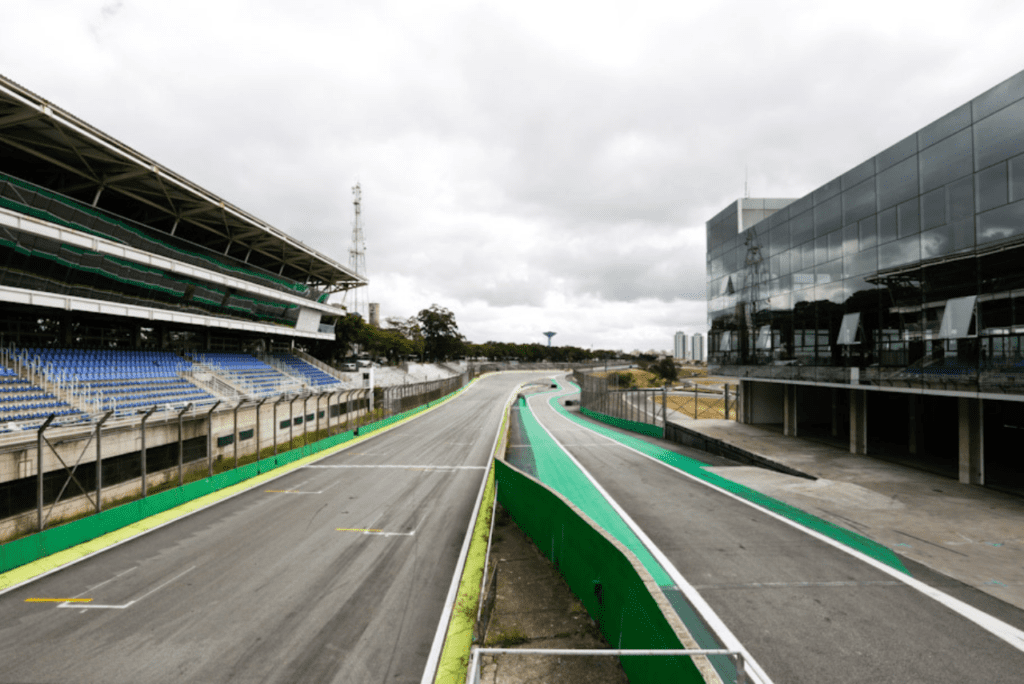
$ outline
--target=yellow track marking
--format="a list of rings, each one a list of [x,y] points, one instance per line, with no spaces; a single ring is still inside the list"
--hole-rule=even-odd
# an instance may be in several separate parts
[[[35,603],[51,602],[62,603],[87,603],[92,601],[94,599],[88,598],[27,598],[24,602]]]

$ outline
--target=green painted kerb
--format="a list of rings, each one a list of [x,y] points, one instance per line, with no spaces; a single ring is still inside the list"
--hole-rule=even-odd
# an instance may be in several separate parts
[[[802,510],[718,475],[705,470],[705,465],[699,461],[663,448],[640,439],[604,428],[569,412],[554,397],[549,403],[555,410],[575,422],[637,451],[657,459],[693,476],[743,498],[839,542],[906,574],[911,574],[892,550],[868,538],[810,514]],[[576,388],[575,384],[569,383],[570,387]]]
[[[449,624],[435,680],[435,684],[464,684],[473,640],[473,633],[480,597],[480,586],[488,549],[487,545],[495,490],[495,473],[493,460],[481,502],[460,583],[456,601]]]
[[[581,407],[580,411],[585,415],[599,421],[615,427],[658,438],[664,438],[664,428],[661,426],[638,422],[615,417],[589,409]]]

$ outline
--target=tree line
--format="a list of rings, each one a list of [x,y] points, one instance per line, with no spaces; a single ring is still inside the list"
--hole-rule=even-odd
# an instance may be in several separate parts
[[[337,319],[335,326],[335,340],[316,343],[312,353],[334,366],[350,357],[356,347],[368,354],[370,358],[384,363],[395,364],[408,359],[424,362],[439,362],[467,358],[491,361],[550,362],[577,362],[617,358],[619,353],[608,350],[588,350],[571,346],[548,346],[538,343],[513,343],[490,341],[480,344],[471,343],[460,333],[454,313],[434,303],[432,306],[407,319],[396,317],[386,318],[384,327],[375,327],[364,321],[360,314],[350,313]]]

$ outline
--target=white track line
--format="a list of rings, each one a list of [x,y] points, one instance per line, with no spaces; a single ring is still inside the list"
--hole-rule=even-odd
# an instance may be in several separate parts
[[[858,559],[928,596],[1024,653],[1024,631],[1009,624],[892,567],[830,537],[800,524],[768,509],[642,452],[598,432],[590,430],[592,433],[648,459],[681,475],[721,493],[778,520]],[[554,410],[557,416],[578,427],[589,429]]]
[[[696,611],[721,641],[724,648],[742,653],[745,667],[755,684],[772,684],[772,681],[753,657],[699,593],[688,582],[669,559],[645,533],[641,528],[582,465],[562,444],[538,418],[538,423],[608,502],[636,535],[667,573]],[[549,394],[531,396],[540,400],[547,406],[546,398],[551,398]]]

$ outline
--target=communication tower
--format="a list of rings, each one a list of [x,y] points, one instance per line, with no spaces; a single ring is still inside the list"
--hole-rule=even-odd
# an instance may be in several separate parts
[[[361,190],[359,182],[352,188],[354,209],[354,218],[352,234],[352,244],[350,250],[350,266],[355,273],[361,276],[365,276],[366,272],[365,254],[366,248],[361,219]],[[359,293],[362,288],[356,287],[350,291],[352,295],[351,306],[347,309],[353,313],[358,313],[367,321],[368,312],[364,311],[367,297],[365,293]]]

